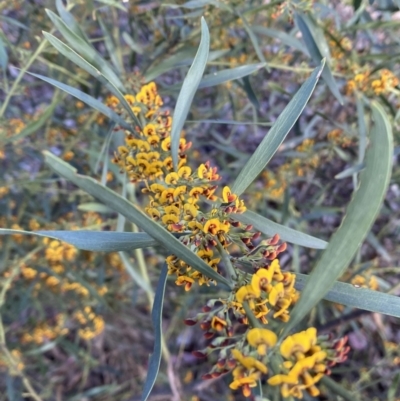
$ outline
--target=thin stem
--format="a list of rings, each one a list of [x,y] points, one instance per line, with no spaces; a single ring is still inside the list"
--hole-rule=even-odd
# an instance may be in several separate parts
[[[148,273],[143,251],[142,247],[134,250],[134,255],[136,259],[139,269],[144,280],[149,286],[151,289],[151,282]],[[165,360],[169,365],[170,358],[170,354],[167,346],[165,342],[164,336],[162,336],[161,339],[162,353]],[[154,301],[154,295],[153,291],[146,291],[146,295],[151,309]],[[135,203],[137,203],[137,200],[133,189],[130,193],[131,200]],[[137,233],[139,231],[136,225],[132,223],[132,231]]]
[[[28,69],[32,64],[41,52],[43,51],[47,44],[47,40],[43,38],[43,40],[38,47],[25,66],[21,69],[19,74],[8,93],[0,110],[0,118],[2,117],[9,103],[11,98],[14,94],[16,90],[19,83],[25,74]]]
[[[228,274],[228,278],[232,284],[232,279],[233,279],[237,280],[238,276],[236,271],[231,262],[229,255],[226,250],[225,250],[221,244],[217,238],[217,248],[220,254],[223,261]]]

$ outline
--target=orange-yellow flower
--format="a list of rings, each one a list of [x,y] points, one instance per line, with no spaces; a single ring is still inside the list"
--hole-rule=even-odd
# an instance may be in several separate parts
[[[219,316],[213,316],[211,323],[211,328],[217,331],[222,331],[227,325],[227,321],[218,317]]]
[[[205,233],[209,233],[213,235],[216,235],[220,229],[220,221],[217,219],[209,219],[205,224],[203,229]]]
[[[186,276],[179,276],[175,282],[177,286],[184,286],[185,291],[189,291],[193,283],[194,283],[194,279],[190,277]]]

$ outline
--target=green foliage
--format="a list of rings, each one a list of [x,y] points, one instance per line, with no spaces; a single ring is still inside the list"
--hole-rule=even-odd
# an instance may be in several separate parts
[[[274,306],[268,298],[264,302],[270,309],[267,324],[256,317],[250,303],[243,302],[251,326],[276,331],[279,344],[260,360],[271,365],[251,394],[266,399],[286,399],[268,380],[283,370],[279,347],[293,330],[316,327],[326,342],[325,333],[348,337],[352,349],[345,364],[333,366],[331,379],[326,376],[316,385],[326,399],[395,399],[399,380],[395,342],[400,308],[398,294],[400,210],[398,206],[400,117],[398,3],[355,1],[351,5],[308,2],[177,1],[170,4],[101,0],[57,2],[46,0],[40,6],[33,2],[0,2],[0,211],[0,387],[9,399],[52,400],[57,393],[62,399],[123,400],[142,393],[142,400],[148,400],[154,387],[161,396],[183,399],[231,398],[228,381],[222,377],[211,384],[198,380],[209,371],[217,378],[222,360],[232,360],[232,347],[251,357],[258,354],[245,338],[246,326],[231,338],[228,328],[243,325],[230,314],[224,327],[221,305],[238,303],[238,292],[254,275],[261,254],[267,267],[277,255],[286,279],[295,271],[295,287],[302,293],[287,322],[274,321]],[[119,158],[124,145],[147,127],[154,111],[136,99],[141,90],[155,80],[160,97],[159,126],[172,115],[171,150],[175,173],[186,155],[195,181],[202,165],[222,178],[215,193],[197,203],[202,228],[196,233],[177,229],[148,211],[159,199],[148,188],[154,181],[166,185],[162,178],[135,181]],[[195,271],[218,282],[216,287],[182,281],[187,292],[174,285],[169,258],[175,254],[190,280]],[[231,231],[212,235],[203,227],[226,208]],[[240,214],[220,194],[225,185],[249,208]],[[215,250],[216,267],[198,253],[198,248]],[[198,327],[183,329],[182,320],[199,321],[208,340],[204,340]],[[197,350],[208,357],[206,363],[194,363],[188,353]],[[215,341],[213,350],[227,352],[214,358],[209,344]],[[236,245],[225,250],[225,239]],[[230,343],[225,349],[223,335]]]

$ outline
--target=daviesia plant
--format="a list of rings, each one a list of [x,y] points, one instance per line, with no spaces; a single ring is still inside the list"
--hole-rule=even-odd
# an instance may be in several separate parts
[[[217,185],[221,178],[217,169],[208,162],[192,169],[188,163],[190,144],[185,138],[180,138],[178,171],[174,171],[171,153],[171,132],[172,119],[168,111],[159,111],[163,103],[154,81],[141,86],[139,80],[132,85],[132,93],[124,96],[142,125],[135,133],[126,130],[125,144],[118,147],[113,160],[132,183],[141,183],[141,190],[148,200],[145,210],[150,217],[171,232],[181,234],[180,240],[213,269],[229,278],[233,290],[224,296],[209,300],[197,316],[184,320],[189,326],[199,322],[210,345],[194,354],[199,357],[205,357],[213,352],[218,353],[218,360],[203,379],[215,378],[231,371],[233,378],[229,388],[234,390],[241,389],[245,396],[251,396],[251,387],[256,387],[258,380],[267,378],[269,386],[279,386],[283,397],[293,396],[301,399],[305,391],[314,396],[318,396],[320,392],[316,385],[323,376],[330,373],[329,368],[346,359],[349,348],[346,344],[347,339],[332,340],[328,335],[319,336],[315,327],[281,338],[282,324],[289,321],[291,308],[299,298],[299,293],[294,287],[296,277],[293,273],[281,270],[277,256],[286,250],[286,243],[280,243],[278,235],[261,240],[261,233],[235,219],[232,213],[241,214],[246,210],[245,203],[226,186],[222,188]],[[209,285],[215,282],[172,254],[166,258],[168,274],[176,277],[176,284],[189,291],[193,285]],[[116,97],[110,96],[106,104],[135,127],[135,125]]]

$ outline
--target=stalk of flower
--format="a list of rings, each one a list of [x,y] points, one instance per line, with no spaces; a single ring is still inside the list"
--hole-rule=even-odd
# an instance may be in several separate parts
[[[325,340],[324,348],[318,343],[315,328],[286,337],[278,348],[278,323],[286,323],[290,318],[290,311],[300,296],[294,287],[296,275],[282,271],[277,256],[286,250],[286,243],[280,244],[278,235],[259,241],[260,233],[234,219],[232,213],[243,213],[246,209],[244,202],[226,186],[220,189],[218,185],[220,178],[217,168],[207,162],[194,169],[187,165],[188,161],[187,152],[192,144],[180,138],[178,170],[174,172],[171,154],[171,118],[168,112],[159,110],[162,103],[155,84],[152,82],[137,89],[138,94],[125,96],[133,111],[142,123],[143,128],[136,127],[134,135],[126,130],[125,144],[119,147],[113,160],[133,183],[143,183],[142,191],[148,198],[148,203],[143,207],[146,213],[170,232],[181,233],[180,241],[190,248],[214,270],[221,273],[220,269],[221,261],[235,288],[224,298],[210,299],[198,315],[185,321],[189,325],[199,323],[209,344],[205,349],[194,352],[197,357],[205,357],[217,351],[217,361],[205,378],[215,378],[232,370],[233,380],[229,387],[234,390],[241,389],[245,396],[251,396],[251,389],[263,375],[267,377],[271,364],[279,369],[269,380],[271,386],[279,385],[283,396],[302,396],[303,389],[314,395],[319,391],[315,385],[326,372],[329,361],[338,361],[342,358],[324,350],[330,347]],[[176,276],[176,284],[188,291],[195,285],[211,285],[213,281],[174,255],[169,255],[166,259],[168,274]],[[129,117],[119,105],[118,99],[111,97],[106,103],[130,122]],[[312,147],[312,143],[307,143],[302,146],[306,150]]]

